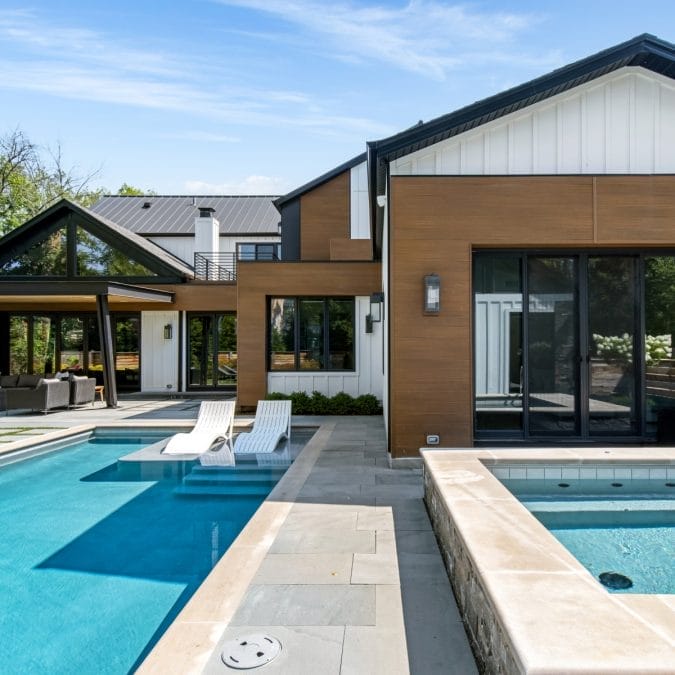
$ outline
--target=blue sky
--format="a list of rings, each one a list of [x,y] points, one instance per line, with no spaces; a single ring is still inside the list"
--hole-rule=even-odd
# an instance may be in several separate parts
[[[422,120],[429,120],[645,32],[675,42],[675,2],[653,1],[647,4],[599,0],[464,2],[425,0],[367,2],[303,0],[145,0],[105,2],[0,0],[0,135],[18,127],[41,146],[61,145],[67,166],[78,166],[83,174],[101,167],[96,184],[115,190],[124,182],[164,194],[283,194],[363,151],[366,141],[386,137]]]

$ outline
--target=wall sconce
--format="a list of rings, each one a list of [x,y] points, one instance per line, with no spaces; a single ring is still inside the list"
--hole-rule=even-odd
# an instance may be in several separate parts
[[[437,274],[433,273],[424,277],[424,299],[423,308],[424,314],[431,315],[438,315],[440,311],[440,278]]]
[[[166,324],[164,327],[163,331],[164,339],[168,340],[172,339],[173,335],[173,329],[172,324]]]
[[[381,322],[382,318],[382,308],[384,300],[384,293],[380,292],[371,294],[370,299],[370,312],[366,317],[366,333],[373,333],[373,324],[376,322]]]

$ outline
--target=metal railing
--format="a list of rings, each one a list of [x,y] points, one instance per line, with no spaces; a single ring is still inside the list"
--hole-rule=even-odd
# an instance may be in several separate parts
[[[224,253],[194,252],[194,269],[196,278],[202,280],[225,281],[236,281],[236,254],[231,252]]]
[[[225,281],[236,281],[237,275],[237,261],[274,261],[279,260],[278,256],[274,253],[266,251],[261,253],[260,251],[255,254],[246,252],[240,252],[239,256],[233,252],[221,253],[199,252],[194,252],[194,269],[196,278],[202,280]]]

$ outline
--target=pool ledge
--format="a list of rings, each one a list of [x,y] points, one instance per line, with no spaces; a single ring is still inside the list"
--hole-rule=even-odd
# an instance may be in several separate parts
[[[323,422],[281,479],[161,638],[136,672],[166,675],[168,673],[198,673],[202,672],[235,612],[285,520],[324,446],[335,428],[336,422]]]
[[[538,674],[671,673],[675,659],[675,595],[610,594],[603,589],[583,566],[517,501],[488,468],[514,462],[612,465],[618,462],[655,463],[675,468],[675,448],[513,449],[469,449],[421,449],[424,466],[426,502],[463,618],[481,669],[488,672]]]

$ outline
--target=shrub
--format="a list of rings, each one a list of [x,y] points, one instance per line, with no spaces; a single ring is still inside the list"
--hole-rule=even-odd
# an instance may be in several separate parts
[[[330,398],[315,390],[311,396],[304,392],[294,392],[288,395],[278,392],[272,392],[267,395],[267,400],[292,400],[292,414],[299,415],[378,415],[382,413],[382,408],[377,398],[371,394],[362,395],[355,398],[345,392],[341,392]]]

